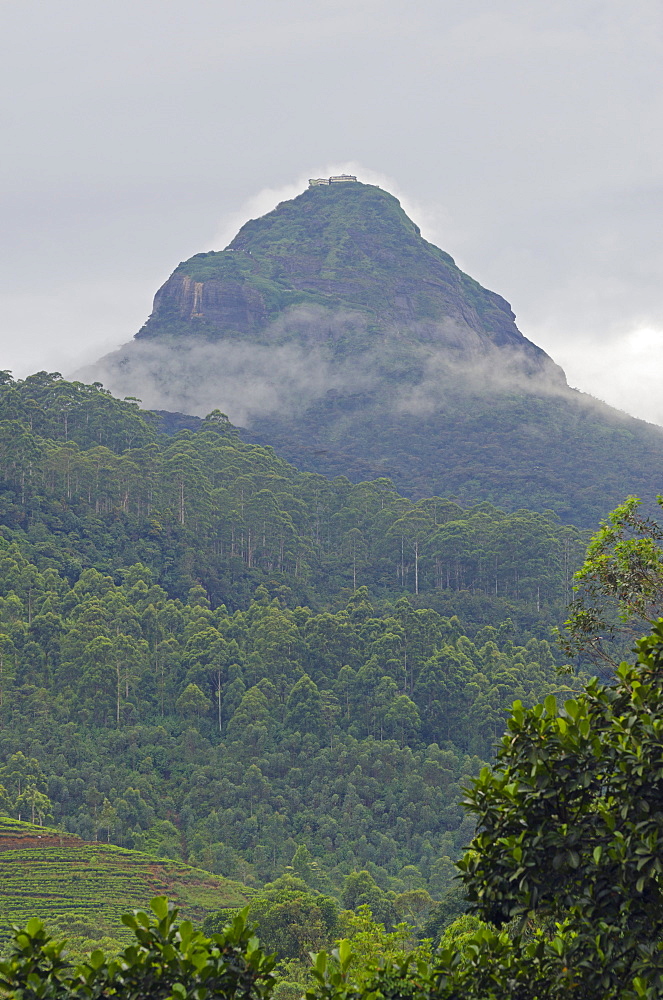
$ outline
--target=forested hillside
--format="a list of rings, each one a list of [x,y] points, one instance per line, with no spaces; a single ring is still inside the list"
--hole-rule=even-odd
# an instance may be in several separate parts
[[[172,437],[157,433],[154,418],[130,402],[119,402],[98,386],[85,386],[42,373],[15,384],[8,378],[0,390],[2,513],[5,526],[22,531],[36,553],[48,546],[46,535],[59,539],[59,568],[70,578],[88,564],[109,571],[140,560],[148,564],[173,596],[185,597],[191,583],[202,582],[213,605],[240,606],[259,582],[272,579],[291,588],[293,599],[320,607],[343,588],[370,587],[373,593],[409,592],[417,597],[456,590],[491,598],[522,601],[539,611],[569,599],[572,572],[582,558],[588,534],[560,524],[555,514],[522,510],[508,514],[485,503],[469,508],[436,497],[415,503],[398,495],[388,479],[353,484],[346,478],[302,473],[276,456],[271,448],[244,444],[222,413],[212,413],[195,433],[185,430]]]
[[[529,703],[579,684],[556,670],[549,626],[560,619],[573,571],[582,559],[587,537],[549,514],[505,513],[485,503],[467,510],[440,497],[416,503],[399,496],[387,480],[357,484],[297,471],[268,449],[244,443],[221,413],[211,414],[198,431],[161,435],[155,418],[95,387],[41,373],[18,383],[7,376],[0,390],[2,532],[0,544],[0,773],[5,811],[23,819],[59,821],[69,832],[176,858],[254,886],[279,876],[291,863],[313,887],[337,892],[349,872],[367,868],[384,891],[425,887],[437,898],[448,888],[454,858],[473,832],[459,805],[463,783],[490,757],[513,699]]]

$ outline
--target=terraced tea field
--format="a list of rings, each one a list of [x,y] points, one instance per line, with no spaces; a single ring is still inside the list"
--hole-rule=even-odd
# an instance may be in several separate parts
[[[100,843],[87,843],[69,835],[60,836],[59,831],[0,817],[0,944],[8,938],[11,924],[24,924],[31,916],[37,916],[58,931],[71,929],[76,937],[87,927],[86,937],[109,936],[122,940],[126,938],[126,930],[120,922],[120,914],[133,908],[148,906],[150,899],[157,895],[166,895],[181,908],[181,914],[198,923],[210,912],[225,906],[242,906],[247,900],[246,889],[241,885],[173,860],[153,858],[139,852]]]

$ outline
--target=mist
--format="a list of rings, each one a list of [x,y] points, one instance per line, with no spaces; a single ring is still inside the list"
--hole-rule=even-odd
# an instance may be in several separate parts
[[[457,405],[459,395],[510,391],[563,394],[568,391],[563,372],[546,356],[531,355],[525,348],[497,346],[466,323],[455,320],[420,322],[374,329],[363,314],[346,310],[333,311],[316,306],[298,306],[284,312],[254,340],[186,338],[137,339],[93,365],[78,370],[75,377],[88,382],[99,381],[115,395],[139,397],[144,407],[203,416],[218,408],[236,425],[248,428],[265,418],[292,421],[325,397],[360,397],[370,408],[394,415],[427,416]]]

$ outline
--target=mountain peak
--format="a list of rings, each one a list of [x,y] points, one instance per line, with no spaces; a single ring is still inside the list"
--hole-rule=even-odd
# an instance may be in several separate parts
[[[509,303],[462,272],[449,254],[425,240],[394,196],[376,186],[355,181],[314,185],[260,218],[248,221],[224,250],[198,254],[179,265],[156,295],[152,314],[136,338],[199,339],[217,342],[247,338],[269,343],[302,339],[304,307],[314,311],[309,337],[319,344],[325,337],[321,330],[339,313],[355,317],[355,349],[366,350],[366,333],[372,332],[374,341],[418,344],[450,350],[454,357],[485,355],[494,346],[510,352],[509,365],[520,366],[529,377],[545,370],[546,377],[563,382],[563,375],[543,351],[525,338],[516,327]],[[345,348],[352,350],[352,337],[345,331]]]
[[[393,195],[373,185],[349,181],[313,185],[260,218],[246,222],[226,249],[198,254],[180,264],[155,296],[153,312],[133,341],[80,375],[103,383],[118,395],[139,397],[149,408],[201,415],[220,409],[254,441],[271,445],[301,468],[357,479],[387,476],[408,496],[450,495],[468,501],[488,499],[507,506],[554,507],[566,518],[587,493],[586,472],[593,467],[592,517],[603,508],[604,481],[614,463],[636,467],[644,455],[661,450],[662,433],[569,388],[561,368],[518,330],[509,302],[462,271],[449,254],[427,241]],[[591,449],[600,440],[600,459]],[[568,487],[560,487],[560,468]]]

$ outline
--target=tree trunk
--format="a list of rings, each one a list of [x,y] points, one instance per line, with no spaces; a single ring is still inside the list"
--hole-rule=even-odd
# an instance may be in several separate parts
[[[117,684],[116,699],[116,724],[119,729],[120,723],[120,712],[121,690],[121,675],[119,663],[116,663]]]

